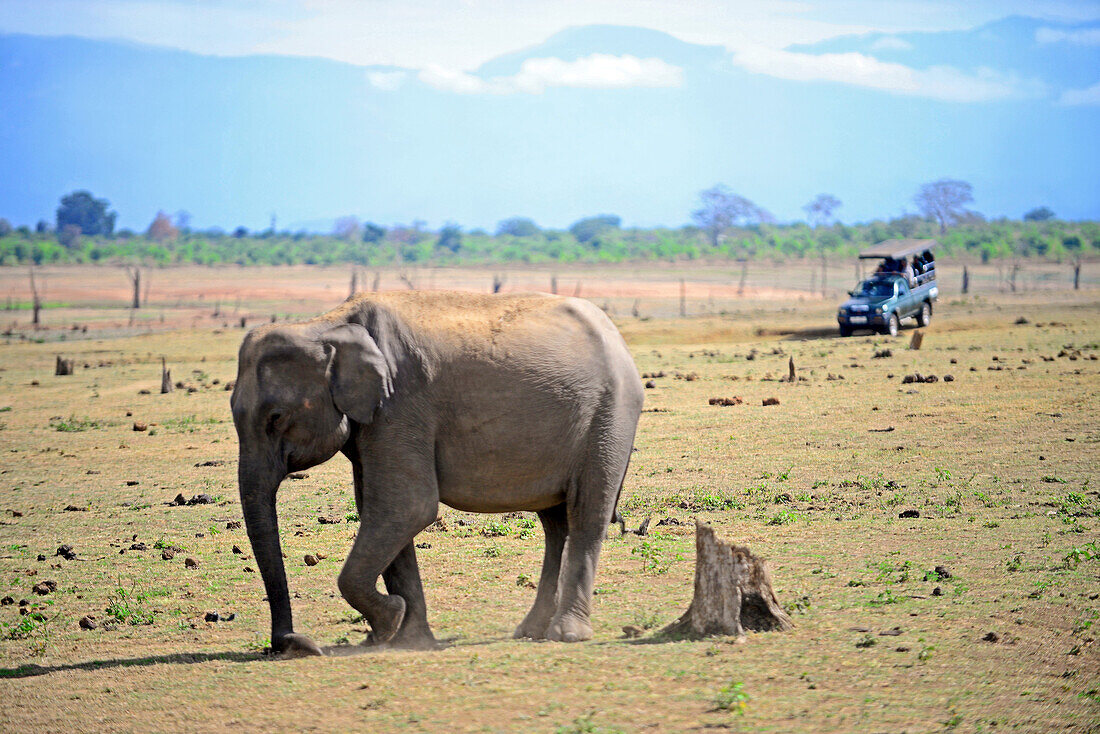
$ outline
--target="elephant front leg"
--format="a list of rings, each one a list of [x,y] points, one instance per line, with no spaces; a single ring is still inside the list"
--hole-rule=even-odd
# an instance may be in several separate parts
[[[398,647],[413,649],[432,649],[438,646],[427,621],[426,604],[413,542],[409,542],[399,553],[382,575],[386,588],[390,595],[395,595],[403,599],[406,604],[405,617],[391,643]]]
[[[384,503],[374,502],[368,497],[364,503],[370,513],[362,518],[359,532],[338,579],[339,590],[347,602],[364,616],[371,625],[374,641],[379,643],[390,642],[401,629],[411,602],[413,615],[427,619],[414,554],[406,552],[416,534],[435,519],[435,502],[417,502],[407,495],[402,502]],[[386,576],[394,585],[390,594],[381,594],[377,588],[377,579],[395,563],[394,570]],[[425,512],[415,511],[414,507],[426,507]],[[404,590],[409,597],[401,595]]]

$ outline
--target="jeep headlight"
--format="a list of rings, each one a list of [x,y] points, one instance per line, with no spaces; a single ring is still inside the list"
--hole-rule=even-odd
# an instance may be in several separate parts
[[[884,307],[882,306],[879,306],[875,307],[875,313],[878,314],[882,314],[884,311]]]

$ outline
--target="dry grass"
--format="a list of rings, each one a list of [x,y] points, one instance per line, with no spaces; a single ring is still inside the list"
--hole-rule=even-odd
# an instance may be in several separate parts
[[[340,729],[454,731],[675,731],[716,728],[775,731],[1095,730],[1100,714],[1098,495],[1100,293],[1043,291],[945,299],[919,353],[907,351],[908,337],[831,337],[831,303],[807,300],[797,312],[762,300],[687,320],[618,318],[642,372],[666,372],[649,391],[622,505],[630,524],[672,517],[687,524],[655,527],[645,539],[610,530],[597,579],[594,641],[573,646],[508,639],[532,600],[541,557],[541,531],[529,516],[504,519],[447,511],[448,530],[418,537],[431,623],[452,644],[439,652],[354,652],[365,626],[339,596],[334,579],[355,530],[348,466],[338,458],[283,486],[279,502],[297,626],[339,654],[321,659],[276,662],[263,657],[269,618],[244,531],[225,528],[240,517],[235,484],[236,442],[222,385],[233,377],[241,331],[205,321],[193,329],[43,344],[9,340],[0,361],[0,595],[29,600],[46,621],[20,616],[17,605],[0,607],[0,724],[4,730],[96,730]],[[726,639],[676,643],[621,639],[622,625],[664,626],[690,602],[694,515],[711,520],[722,535],[769,557],[778,593],[798,625],[791,633],[753,634],[743,646]],[[160,355],[195,391],[158,395]],[[168,507],[173,496],[214,495],[214,505]],[[76,358],[76,375],[53,377],[55,353]],[[902,385],[901,376],[916,371],[939,376],[935,384]],[[782,383],[791,355],[805,381]],[[238,615],[233,622],[205,623],[209,610]],[[30,587],[48,578],[57,591],[37,597]],[[708,406],[718,396],[744,398],[740,406]],[[63,542],[75,546],[76,561],[53,555]],[[100,629],[81,630],[77,620],[94,613]],[[326,555],[315,567],[302,563],[307,552]],[[164,561],[157,544],[183,549]],[[736,689],[749,696],[743,711],[731,697]],[[939,564],[950,569],[951,579],[932,578]],[[318,524],[319,515],[341,518],[340,524]]]

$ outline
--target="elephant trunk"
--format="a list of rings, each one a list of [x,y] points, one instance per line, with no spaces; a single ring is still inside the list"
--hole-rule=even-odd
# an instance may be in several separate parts
[[[239,486],[242,509],[247,531],[255,559],[262,577],[270,607],[272,624],[271,639],[272,650],[282,652],[287,636],[293,633],[292,614],[280,541],[276,505],[276,492],[285,472],[267,465],[262,461],[251,460],[242,454],[239,464]]]

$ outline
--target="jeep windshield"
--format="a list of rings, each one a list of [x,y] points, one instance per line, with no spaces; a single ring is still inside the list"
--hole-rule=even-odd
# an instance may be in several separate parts
[[[894,285],[892,281],[874,280],[869,280],[863,282],[853,295],[877,299],[891,297],[894,293]]]

